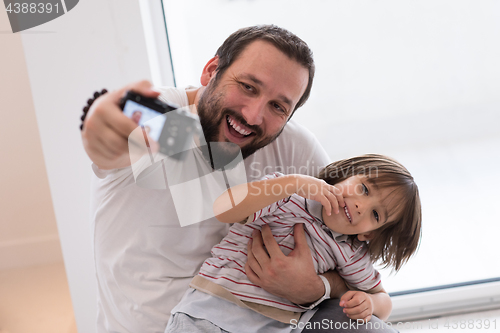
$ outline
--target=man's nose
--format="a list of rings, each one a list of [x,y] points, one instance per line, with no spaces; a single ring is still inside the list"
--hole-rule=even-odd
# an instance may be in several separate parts
[[[254,99],[245,106],[242,110],[242,114],[246,121],[250,125],[261,125],[263,120],[266,106],[267,103],[262,99]]]

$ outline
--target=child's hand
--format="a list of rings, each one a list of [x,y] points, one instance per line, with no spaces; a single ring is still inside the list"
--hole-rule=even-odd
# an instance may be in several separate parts
[[[374,310],[374,305],[372,299],[369,294],[361,291],[354,291],[352,290],[347,292],[341,297],[340,306],[344,307],[343,312],[351,319],[357,320],[361,318],[364,322],[368,322],[371,318]]]
[[[340,211],[340,207],[344,207],[345,205],[341,191],[337,187],[330,185],[323,180],[313,177],[302,175],[296,175],[296,188],[295,193],[308,199],[320,202],[326,210],[327,215],[331,215],[332,211],[336,214]]]

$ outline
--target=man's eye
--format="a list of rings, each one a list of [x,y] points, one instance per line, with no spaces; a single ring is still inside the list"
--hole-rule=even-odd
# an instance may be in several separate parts
[[[286,113],[286,110],[279,105],[278,103],[272,103],[273,108],[280,112],[285,113]]]
[[[379,215],[377,211],[373,210],[373,213],[375,218],[378,223],[379,221]]]
[[[243,83],[240,83],[243,88],[244,89],[250,92],[254,91],[253,90],[253,87],[249,85],[242,82]]]

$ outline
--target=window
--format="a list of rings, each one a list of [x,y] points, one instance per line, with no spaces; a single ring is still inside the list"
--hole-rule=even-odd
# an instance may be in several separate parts
[[[500,94],[500,45],[498,41],[500,30],[500,3],[492,0],[477,2],[466,0],[425,1],[413,2],[392,0],[353,2],[348,1],[294,0],[163,0],[177,86],[198,85],[201,70],[227,36],[239,28],[256,24],[272,23],[291,30],[307,42],[315,53],[317,72],[310,100],[294,117],[316,134],[333,160],[371,152],[389,155],[403,163],[414,176],[419,186],[423,208],[423,236],[418,254],[395,275],[383,270],[384,286],[391,293],[481,280],[500,281],[500,267],[497,263],[497,236],[500,232],[500,214],[496,213],[500,196],[500,179],[496,174],[500,161]],[[498,287],[490,292],[500,294]]]

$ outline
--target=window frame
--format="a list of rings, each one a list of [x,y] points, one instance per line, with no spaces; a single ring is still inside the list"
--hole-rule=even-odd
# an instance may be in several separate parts
[[[174,69],[170,49],[166,19],[164,13],[163,0],[139,0],[141,16],[143,25],[147,51],[150,67],[152,81],[154,86],[176,86]],[[171,61],[164,61],[168,58]]]

